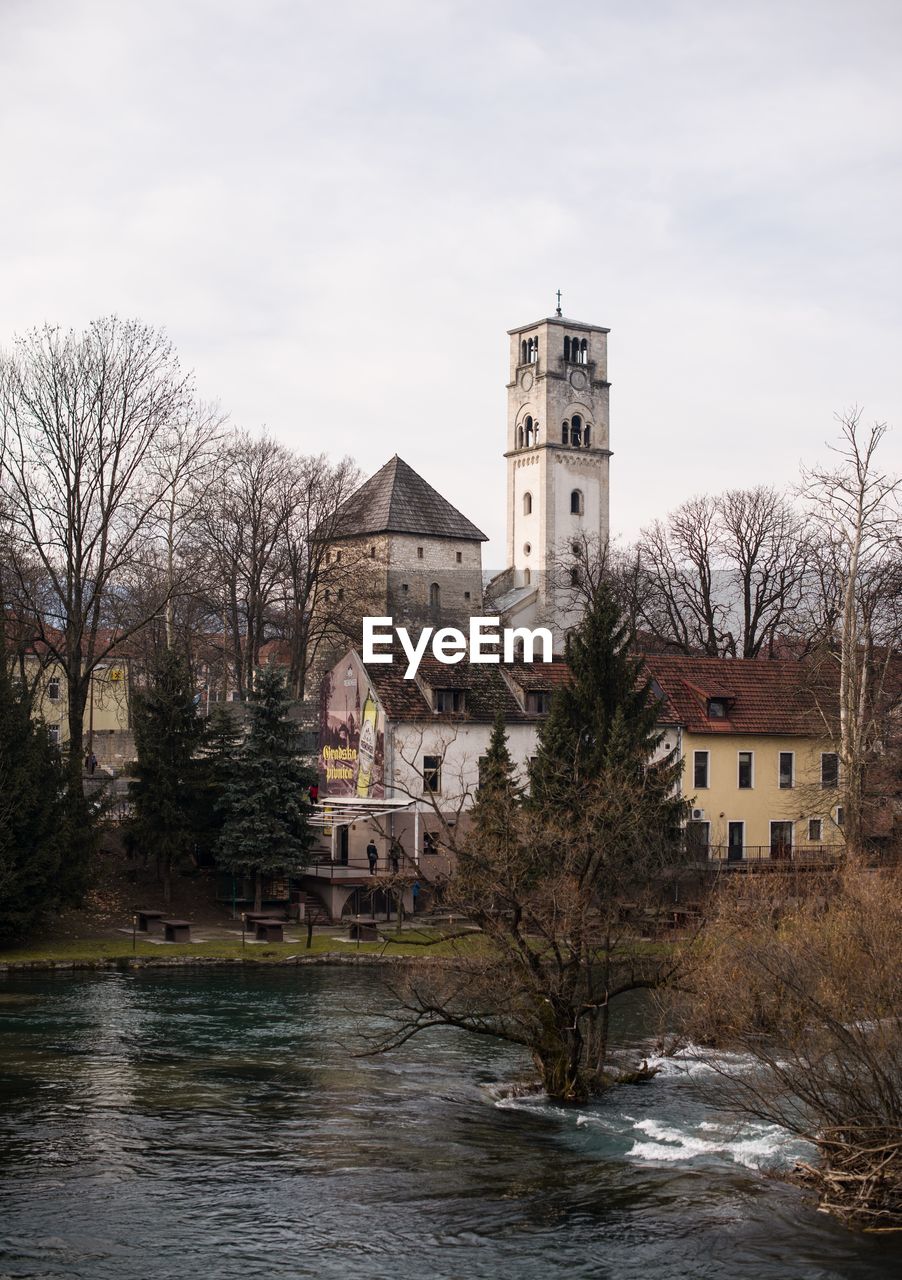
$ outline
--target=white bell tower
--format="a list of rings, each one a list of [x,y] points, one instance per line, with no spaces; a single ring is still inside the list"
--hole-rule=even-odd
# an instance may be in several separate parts
[[[574,543],[591,547],[606,545],[609,535],[609,384],[607,377],[607,328],[564,318],[559,307],[555,316],[510,330],[510,379],[508,383],[507,471],[507,564],[505,609],[510,625],[551,625],[557,651],[562,649],[565,632],[576,622],[572,594],[566,590]]]

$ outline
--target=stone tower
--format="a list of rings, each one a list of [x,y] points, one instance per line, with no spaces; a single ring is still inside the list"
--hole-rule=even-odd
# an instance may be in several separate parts
[[[556,649],[562,646],[565,633],[576,620],[573,592],[568,592],[568,560],[576,544],[594,549],[607,542],[609,533],[609,384],[607,377],[607,328],[570,320],[559,314],[510,331],[510,378],[508,383],[507,468],[507,570],[493,595],[510,625],[551,625],[554,632]]]

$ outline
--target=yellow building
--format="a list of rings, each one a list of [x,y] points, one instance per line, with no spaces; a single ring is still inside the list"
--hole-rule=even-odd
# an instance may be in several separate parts
[[[662,724],[682,755],[682,793],[692,805],[690,836],[697,848],[712,857],[733,860],[826,858],[842,841],[842,815],[837,754],[825,731],[823,688],[816,697],[810,686],[810,671],[804,664],[792,661],[729,660],[653,654],[646,658],[647,669],[664,701]]]
[[[133,757],[134,751],[130,725],[129,685],[127,660],[110,658],[96,668],[91,678],[90,695],[84,721],[84,748],[87,755],[92,752],[101,766],[121,765]],[[43,719],[47,726],[52,740],[64,748],[69,740],[67,677],[60,664],[50,661],[44,665],[36,654],[25,658],[25,673],[27,682],[34,687],[33,714]]]

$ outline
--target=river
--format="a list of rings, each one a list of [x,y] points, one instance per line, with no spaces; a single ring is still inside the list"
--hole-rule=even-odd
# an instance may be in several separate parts
[[[851,1234],[817,1212],[797,1190],[760,1172],[784,1164],[799,1152],[776,1131],[752,1125],[738,1131],[697,1099],[692,1073],[671,1062],[651,1084],[629,1087],[583,1109],[557,1108],[540,1099],[510,1100],[499,1087],[529,1070],[524,1054],[513,1048],[448,1030],[423,1037],[387,1058],[354,1058],[359,1030],[373,1026],[388,1002],[377,970],[319,967],[274,970],[229,968],[9,977],[0,983],[0,1279],[127,1280],[338,1277],[354,1280],[476,1278],[635,1280],[714,1277],[735,1280],[874,1278],[902,1274],[902,1244]],[[620,1025],[621,1040],[639,1039],[648,1033],[638,1006]]]

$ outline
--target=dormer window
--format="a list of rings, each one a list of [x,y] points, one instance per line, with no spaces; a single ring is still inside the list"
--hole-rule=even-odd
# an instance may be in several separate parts
[[[544,690],[532,690],[526,692],[525,707],[526,713],[541,715],[547,714],[550,709],[551,697],[550,691]]]
[[[437,712],[449,714],[453,713],[460,714],[465,711],[465,691],[461,689],[435,689],[434,694],[434,705]]]
[[[727,700],[722,698],[709,698],[707,715],[709,719],[723,719],[727,718],[728,708]]]

